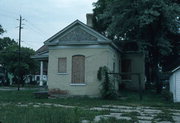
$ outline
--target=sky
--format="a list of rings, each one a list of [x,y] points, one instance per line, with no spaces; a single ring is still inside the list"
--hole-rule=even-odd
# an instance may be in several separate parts
[[[22,46],[31,48],[35,50],[36,50],[42,46],[44,41],[46,40],[59,31],[77,19],[83,22],[84,23],[86,23],[86,13],[92,13],[93,6],[92,4],[93,2],[97,2],[97,0],[0,0],[0,24],[6,31],[2,36],[1,34],[0,38],[5,37],[9,37],[13,39],[18,42],[18,32],[19,20],[17,20],[20,16],[21,15],[23,19],[22,24],[23,29],[22,30],[22,38],[21,36],[22,43],[21,41]]]

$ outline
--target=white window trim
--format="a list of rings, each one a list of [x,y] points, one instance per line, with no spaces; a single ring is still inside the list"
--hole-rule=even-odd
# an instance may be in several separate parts
[[[85,83],[72,83],[69,85],[74,86],[85,86],[87,84]]]
[[[68,75],[68,73],[56,73],[59,75]]]
[[[67,71],[67,57],[59,57],[58,60],[58,70],[57,74],[59,74],[63,75],[68,74]],[[61,72],[63,73],[59,72],[59,59],[61,58],[65,58],[66,60],[66,72],[64,73],[65,72]]]

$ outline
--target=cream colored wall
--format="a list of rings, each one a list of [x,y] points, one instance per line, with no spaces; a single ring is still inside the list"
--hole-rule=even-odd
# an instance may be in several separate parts
[[[69,49],[64,48],[54,49],[50,49],[49,51],[48,80],[48,85],[49,89],[60,88],[58,89],[69,91],[67,92],[71,95],[83,95],[96,96],[100,96],[100,91],[99,93],[101,83],[97,80],[97,72],[100,66],[107,66],[111,68],[109,69],[112,69],[113,63],[113,61],[115,61],[117,66],[118,62],[118,59],[116,55],[117,55],[113,49],[109,47],[104,47],[106,48],[67,48]],[[72,85],[71,81],[72,61],[72,56],[74,55],[84,55],[85,57],[85,85]],[[67,73],[65,74],[59,74],[58,71],[58,58],[61,57],[67,57]],[[116,67],[116,71],[118,72],[118,67]]]

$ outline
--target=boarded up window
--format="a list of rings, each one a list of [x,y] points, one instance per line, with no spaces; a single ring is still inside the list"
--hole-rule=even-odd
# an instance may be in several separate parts
[[[66,73],[67,71],[67,58],[58,58],[58,73]]]
[[[131,66],[132,68],[131,64],[132,64],[130,59],[126,59],[122,60],[121,68],[121,72],[126,73],[131,73],[132,72],[131,68],[132,70]],[[122,80],[131,80],[131,75],[123,75],[122,78]]]
[[[77,56],[73,56],[72,59],[72,83],[84,83],[85,81],[85,57],[81,55],[75,55]]]

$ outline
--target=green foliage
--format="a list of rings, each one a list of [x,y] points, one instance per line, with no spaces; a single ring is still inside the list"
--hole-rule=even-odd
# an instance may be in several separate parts
[[[164,0],[99,0],[95,3],[94,16],[94,20],[97,25],[98,26],[94,25],[96,30],[99,31],[115,41],[122,44],[128,41],[133,41],[137,43],[141,50],[146,53],[146,62],[149,63],[152,70],[152,74],[153,78],[149,81],[155,81],[159,86],[158,68],[158,64],[162,63],[163,57],[169,55],[172,51],[173,47],[177,47],[172,43],[174,39],[170,35],[178,35],[179,24],[180,4],[176,4],[176,1]],[[157,88],[158,92],[160,92]]]
[[[5,38],[0,38],[0,51],[5,49],[9,46],[13,45],[17,45],[17,41],[16,43],[13,39],[11,39],[8,37],[3,37]]]
[[[173,95],[170,91],[169,93],[169,90],[163,90],[162,93],[162,95],[165,100],[166,101],[173,102]]]
[[[154,94],[156,93],[152,91],[152,92],[147,91],[143,92],[143,99],[141,102],[138,97],[139,97],[139,93],[132,91],[121,91],[121,97],[123,98],[119,98],[115,100],[105,100],[98,98],[79,97],[69,97],[59,98],[53,99],[55,98],[41,99],[36,99],[34,96],[33,92],[35,92],[39,90],[31,89],[30,90],[12,91],[0,91],[0,102],[1,104],[6,103],[16,104],[20,102],[23,103],[27,104],[31,102],[32,103],[50,103],[55,104],[70,105],[79,107],[83,107],[81,106],[88,108],[100,106],[105,105],[116,105],[143,106],[147,106],[160,107],[165,109],[167,108],[171,108],[180,109],[180,104],[178,103],[173,103],[166,101],[165,102],[161,95]],[[17,89],[16,86],[15,89]]]
[[[101,70],[102,72],[102,67],[100,67],[97,74],[97,78],[100,82],[102,79],[102,75]]]
[[[12,45],[11,45],[7,47],[3,50],[2,51],[0,54],[1,59],[0,60],[1,64],[4,66],[7,71],[13,74],[16,79],[18,78],[19,69],[17,68],[19,67],[18,60],[18,45],[16,44]],[[23,85],[25,75],[31,74],[35,73],[37,69],[37,64],[35,60],[34,62],[34,60],[30,58],[35,52],[33,49],[25,48],[26,47],[21,47],[20,65],[20,79]]]
[[[1,25],[0,26],[0,35],[5,32]]]
[[[94,14],[93,15],[93,27],[99,32],[105,35],[105,31],[110,23],[111,21],[111,17],[105,17],[105,15],[103,19],[102,20],[102,15],[106,9],[107,7],[113,0],[99,0],[95,3],[93,3],[93,7],[94,5],[95,9],[93,9]],[[103,20],[107,19],[106,20],[106,21]]]
[[[163,109],[163,112],[156,115],[158,116],[155,116],[154,120],[156,120],[156,122],[159,121],[166,121],[175,122],[172,116],[170,111],[165,109],[164,111]]]
[[[100,67],[98,71],[97,78],[101,81],[102,81],[101,87],[102,85],[101,91],[101,95],[103,99],[114,99],[118,96],[117,95],[116,91],[112,83],[109,78],[108,73],[108,69],[105,65],[104,67]]]
[[[105,78],[105,74],[108,70],[108,69],[105,65],[104,67],[100,67],[98,71],[97,76],[98,80],[100,81],[105,79],[104,76]]]
[[[96,115],[100,115],[102,112],[93,111],[81,109],[77,108],[73,109],[64,108],[54,107],[53,106],[48,108],[44,106],[41,106],[36,108],[32,106],[24,107],[12,105],[7,105],[9,106],[1,106],[0,109],[0,121],[3,123],[12,123],[13,120],[13,123],[29,123],[33,121],[33,123],[79,123],[84,119],[90,120],[93,121],[93,119]]]
[[[0,51],[5,49],[9,46],[13,45],[17,45],[17,41],[16,43],[14,39],[10,39],[9,37],[3,37],[5,38],[0,38]],[[0,35],[1,35],[5,32],[0,24]]]

